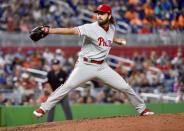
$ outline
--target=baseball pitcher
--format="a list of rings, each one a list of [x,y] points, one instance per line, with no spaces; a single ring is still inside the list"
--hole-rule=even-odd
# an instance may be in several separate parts
[[[124,92],[128,97],[131,103],[139,114],[143,116],[148,115],[152,115],[155,113],[147,109],[145,104],[143,100],[138,96],[130,86],[119,74],[109,67],[105,60],[107,57],[113,43],[120,45],[126,45],[126,40],[118,38],[114,38],[115,30],[115,25],[113,18],[111,14],[112,11],[110,6],[105,4],[101,4],[103,5],[99,5],[95,11],[97,19],[97,21],[93,23],[87,24],[72,28],[51,28],[48,26],[41,26],[37,27],[30,32],[30,37],[33,41],[37,41],[45,37],[49,34],[71,35],[75,35],[84,36],[81,50],[79,53],[78,61],[74,69],[71,73],[69,77],[64,84],[57,88],[50,96],[47,101],[41,104],[40,108],[39,108],[32,113],[37,117],[41,117],[55,106],[57,102],[64,98],[64,96],[68,93],[73,89],[86,82],[94,78],[97,78],[103,81],[104,83],[109,85],[120,92]]]

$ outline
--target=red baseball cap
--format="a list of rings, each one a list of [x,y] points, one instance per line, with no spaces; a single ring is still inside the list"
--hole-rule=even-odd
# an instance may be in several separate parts
[[[101,6],[100,4],[94,12],[96,13],[101,12],[102,12],[111,14],[112,12],[112,7],[106,4],[101,4]]]

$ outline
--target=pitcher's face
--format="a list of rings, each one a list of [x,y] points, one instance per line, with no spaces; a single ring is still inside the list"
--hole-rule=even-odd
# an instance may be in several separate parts
[[[97,14],[97,23],[98,21],[99,25],[103,25],[108,23],[111,17],[112,16],[107,13],[99,12]]]

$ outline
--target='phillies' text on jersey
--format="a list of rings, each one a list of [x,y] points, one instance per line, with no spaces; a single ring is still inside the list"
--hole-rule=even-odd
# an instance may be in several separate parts
[[[112,41],[111,40],[105,41],[103,37],[99,37],[98,39],[98,43],[100,47],[101,46],[111,47],[112,43]]]

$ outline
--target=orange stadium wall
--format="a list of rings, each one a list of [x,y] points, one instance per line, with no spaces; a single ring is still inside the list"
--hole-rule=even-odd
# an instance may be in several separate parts
[[[167,52],[170,56],[175,56],[177,52],[177,50],[181,47],[183,56],[184,56],[184,45],[176,46],[170,46],[163,45],[165,46],[130,46],[122,47],[116,46],[112,48],[110,54],[126,57],[131,56],[136,52],[140,54],[145,53],[149,55],[151,51],[156,51],[159,56],[163,51]],[[63,50],[65,53],[66,57],[73,56],[73,55],[77,55],[77,52],[80,51],[80,46],[44,46],[32,47],[24,46],[26,47],[21,47],[21,51],[23,52],[27,52],[29,50],[37,50],[42,51],[47,48],[48,48],[52,51],[55,51],[55,49],[59,48]],[[4,47],[0,48],[6,53],[11,52],[17,52],[18,47],[13,46],[7,46],[9,47]]]

